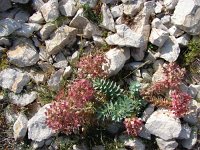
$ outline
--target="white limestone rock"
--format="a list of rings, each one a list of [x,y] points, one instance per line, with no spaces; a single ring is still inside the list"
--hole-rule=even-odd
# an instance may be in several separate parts
[[[180,49],[179,45],[176,40],[175,37],[171,36],[170,35],[168,39],[164,44],[159,50],[160,54],[160,58],[162,58],[169,62],[175,62],[177,59],[180,53]]]
[[[132,31],[127,25],[123,24],[119,25],[116,25],[116,27],[117,33],[112,35],[110,35],[105,39],[108,44],[111,45],[117,45],[123,47],[123,46],[132,47],[140,48],[140,47],[144,46],[144,38],[143,36]]]
[[[168,10],[172,10],[175,9],[176,4],[177,6],[178,0],[164,0],[164,5]]]
[[[124,14],[128,15],[133,16],[142,9],[144,2],[144,0],[137,0],[132,2],[130,1],[126,3],[123,3],[124,10]]]
[[[7,69],[2,70],[0,73],[0,86],[4,89],[8,89],[15,93],[20,93],[25,85],[30,81],[30,78],[27,73],[24,73],[21,71],[20,70],[7,68]]]
[[[171,26],[173,27],[169,28],[168,32],[169,32],[171,36],[178,37],[184,34],[184,31],[181,30],[175,26]]]
[[[174,13],[171,18],[172,19],[172,23],[179,28],[190,34],[195,35],[199,35],[200,33],[200,1],[198,0],[191,0],[193,1],[187,0],[179,0],[174,12]]]
[[[180,46],[187,46],[190,40],[190,36],[191,35],[185,34],[177,38],[176,39],[176,40]]]
[[[56,20],[59,16],[59,9],[58,0],[49,0],[47,3],[43,4],[40,8],[40,10],[46,22],[51,22]]]
[[[29,19],[29,22],[32,23],[36,23],[41,24],[45,21],[40,11],[35,12]]]
[[[161,29],[167,32],[168,32],[168,28],[164,25],[162,23],[160,19],[159,18],[155,18],[154,20],[153,18],[152,24],[151,22],[152,28]]]
[[[113,17],[107,5],[106,4],[102,4],[101,10],[103,18],[103,20],[100,26],[108,30],[115,32],[115,25]]]
[[[164,7],[163,6],[159,1],[156,2],[155,13],[157,14],[161,13]]]
[[[56,25],[53,23],[46,23],[39,32],[39,34],[42,40],[43,41],[48,39],[52,33],[52,32],[56,30]]]
[[[58,53],[65,46],[69,44],[76,39],[77,29],[75,28],[70,27],[66,25],[65,25],[63,26],[62,26],[56,30],[54,34],[52,35],[51,39],[45,41],[47,51],[50,55]]]
[[[39,109],[37,113],[28,121],[28,126],[27,124],[28,130],[28,138],[32,140],[40,142],[41,141],[49,138],[54,135],[54,134],[53,130],[48,127],[45,122],[46,121],[46,117],[45,112],[46,112],[46,108],[49,108],[50,104],[46,104],[46,105]]]
[[[117,18],[121,16],[122,16],[123,12],[123,6],[121,3],[120,5],[116,5],[118,6],[111,7],[111,11],[113,18]]]
[[[176,138],[178,138],[178,137],[181,132],[181,123],[179,119],[175,117],[173,113],[170,111],[164,109],[160,109],[160,110],[155,111],[148,119],[145,125],[146,129],[152,134],[159,137],[164,140],[168,140]]]
[[[156,138],[156,141],[158,146],[160,150],[175,150],[178,145],[178,143],[174,140],[167,140],[167,141],[160,138]]]
[[[20,38],[16,40],[13,46],[7,53],[8,58],[10,63],[11,63],[19,67],[24,67],[31,66],[35,64],[36,64],[39,59],[39,55],[36,49],[31,40],[23,38]]]
[[[148,104],[148,106],[144,111],[142,115],[141,119],[146,122],[147,120],[151,115],[154,111],[155,107],[154,106],[150,104],[149,106]]]
[[[76,13],[78,10],[78,6],[76,1],[74,0],[70,0],[66,1],[61,1],[59,4],[59,9],[62,15],[69,17],[73,17]]]
[[[21,140],[25,137],[27,130],[27,126],[28,120],[27,118],[24,114],[20,114],[15,122],[13,126],[14,135],[14,139],[17,140]]]
[[[64,71],[64,69],[59,69],[59,70],[52,74],[50,78],[47,82],[49,87],[53,89],[54,90],[58,90],[60,85],[60,83],[62,79]]]
[[[165,42],[169,37],[169,33],[161,29],[152,28],[151,33],[149,39],[150,42],[155,45],[159,47],[162,47]]]

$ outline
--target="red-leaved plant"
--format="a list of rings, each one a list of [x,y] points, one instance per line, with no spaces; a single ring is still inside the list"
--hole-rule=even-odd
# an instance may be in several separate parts
[[[103,64],[107,63],[107,61],[104,55],[102,54],[91,55],[93,54],[89,55],[88,55],[80,58],[80,60],[77,65],[78,69],[79,69],[78,76],[80,78],[84,78],[88,77],[95,78],[105,78],[107,75],[106,71],[102,69]]]
[[[142,130],[143,122],[140,118],[134,117],[132,118],[125,118],[124,122],[123,122],[126,128],[126,132],[130,135],[133,136],[137,136],[140,132]]]

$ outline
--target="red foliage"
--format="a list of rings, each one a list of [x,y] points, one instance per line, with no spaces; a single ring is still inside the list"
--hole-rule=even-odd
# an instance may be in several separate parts
[[[138,118],[127,118],[124,120],[124,124],[126,128],[126,130],[129,135],[136,136],[138,135],[142,128],[143,124],[142,120]]]
[[[107,62],[104,55],[100,54],[96,54],[98,55],[88,55],[80,58],[80,60],[78,64],[77,65],[78,68],[80,69],[78,75],[79,78],[91,77],[94,78],[101,77],[99,78],[104,77],[108,76],[107,75],[107,73],[102,69],[102,65]]]
[[[95,90],[94,92],[94,90],[92,85],[90,81],[86,79],[80,79],[75,81],[74,81],[72,85],[69,87],[68,92],[68,97],[75,107],[82,108],[83,108],[85,104],[93,98]]]
[[[190,101],[191,101],[191,96],[190,96],[186,93],[182,92],[178,90],[173,90],[170,94],[170,96],[172,100],[172,108],[171,108],[173,112],[177,117],[181,117],[185,115],[187,113]]]
[[[47,108],[47,111],[45,112],[47,117],[46,120],[46,124],[52,129],[57,132],[62,132],[66,134],[69,134],[78,132],[80,128],[81,127],[89,123],[89,117],[88,117],[86,112],[82,111],[76,111],[76,110],[71,108],[68,102],[64,101],[58,101],[60,102],[55,102],[50,105],[50,108]]]

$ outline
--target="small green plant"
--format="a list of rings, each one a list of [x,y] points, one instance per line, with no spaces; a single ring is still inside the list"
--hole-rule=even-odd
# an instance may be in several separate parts
[[[187,50],[184,54],[184,60],[186,65],[189,65],[196,60],[197,57],[200,56],[200,39],[195,39],[191,40],[188,44],[188,48]]]
[[[3,52],[1,57],[0,58],[0,71],[5,69],[9,67],[9,62],[7,58],[7,56],[5,52]]]
[[[100,9],[93,9],[88,5],[90,4],[85,3],[87,4],[85,4],[82,6],[84,11],[84,17],[88,18],[90,20],[94,23],[100,24],[102,21],[102,16],[99,10]]]

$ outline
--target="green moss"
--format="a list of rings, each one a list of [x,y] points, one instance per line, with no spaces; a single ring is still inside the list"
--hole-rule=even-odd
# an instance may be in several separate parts
[[[196,60],[196,58],[200,56],[200,39],[194,39],[189,42],[187,51],[185,51],[184,56],[184,61],[186,65],[189,65]]]
[[[7,55],[4,53],[3,53],[0,59],[0,71],[5,69],[9,67],[9,62],[7,58]]]

